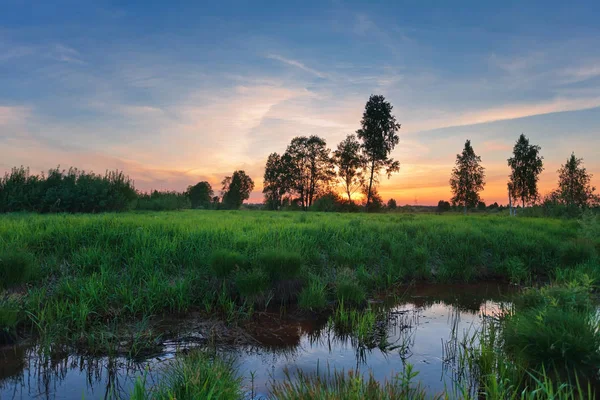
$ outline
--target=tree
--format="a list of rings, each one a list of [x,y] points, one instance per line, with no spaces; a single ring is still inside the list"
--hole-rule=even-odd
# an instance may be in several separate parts
[[[329,185],[335,176],[333,163],[329,155],[330,151],[326,146],[325,140],[315,135],[308,137],[299,137],[293,138],[284,155],[285,160],[285,179],[288,180],[286,184],[292,191],[298,194],[301,207],[305,210],[309,208],[318,195],[328,191]]]
[[[283,197],[290,189],[289,166],[290,162],[289,160],[290,156],[286,153],[283,157],[276,153],[271,153],[268,158],[265,169],[263,184],[263,193],[265,196],[265,203],[268,209],[277,210],[281,207]]]
[[[372,196],[373,182],[377,183],[377,179],[381,169],[385,168],[389,180],[392,173],[399,171],[400,166],[399,162],[389,158],[389,155],[399,141],[397,133],[401,125],[396,122],[396,118],[392,114],[393,106],[380,95],[371,95],[366,105],[361,122],[361,128],[357,132],[358,138],[362,140],[361,148],[366,162],[369,179],[367,194],[366,208],[368,209]]]
[[[254,187],[254,183],[250,177],[242,170],[239,170],[234,172],[232,176],[226,177],[222,182],[222,203],[226,209],[239,209],[243,202],[243,201],[248,199],[250,194]]]
[[[397,208],[397,203],[395,199],[391,198],[390,198],[387,203],[387,208],[393,210]]]
[[[350,203],[352,203],[352,194],[354,193],[364,185],[364,176],[365,160],[360,152],[361,146],[355,135],[348,135],[343,141],[338,144],[337,149],[333,154],[333,160],[338,169],[338,175],[341,180]]]
[[[440,200],[438,203],[437,207],[437,211],[440,212],[445,212],[450,211],[451,207],[450,203],[448,201]]]
[[[485,183],[485,171],[484,167],[480,165],[481,157],[477,156],[472,148],[470,140],[466,140],[462,154],[457,154],[456,159],[456,165],[453,169],[450,180],[450,184],[453,195],[451,200],[453,204],[463,205],[465,213],[467,209],[477,206],[481,200],[479,192],[483,190]]]
[[[566,164],[562,165],[558,171],[559,175],[558,190],[558,198],[565,204],[569,206],[585,207],[591,205],[597,201],[597,196],[593,195],[596,188],[591,185],[592,174],[588,173],[585,167],[583,167],[583,159],[575,157],[574,153],[572,153]]]
[[[190,200],[192,208],[206,207],[210,206],[213,195],[213,190],[210,184],[206,181],[202,181],[197,183],[196,185],[190,185],[187,189],[185,193]]]
[[[511,192],[510,194],[512,198],[521,200],[523,209],[527,203],[534,203],[539,197],[537,185],[539,179],[539,175],[543,170],[543,158],[539,154],[541,147],[536,145],[530,145],[528,140],[524,134],[521,134],[513,149],[513,157],[509,158],[507,161],[512,171],[510,176]]]

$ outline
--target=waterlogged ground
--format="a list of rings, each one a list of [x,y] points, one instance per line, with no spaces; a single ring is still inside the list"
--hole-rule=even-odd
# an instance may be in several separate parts
[[[385,348],[365,348],[355,339],[337,333],[325,318],[287,319],[283,321],[275,314],[264,314],[247,328],[252,340],[242,340],[243,344],[220,347],[219,351],[234,359],[247,389],[249,398],[266,396],[271,382],[280,380],[300,369],[307,373],[325,374],[329,371],[357,369],[364,373],[371,373],[379,380],[383,380],[400,371],[410,362],[419,373],[418,378],[429,393],[434,394],[451,387],[457,376],[453,358],[458,342],[478,329],[483,318],[497,316],[513,291],[511,287],[494,284],[458,285],[418,285],[407,290],[394,305],[386,299],[373,303],[371,307],[389,307],[388,320],[382,327],[386,344]],[[178,351],[185,351],[189,347],[205,345],[201,326],[188,323],[183,322],[185,332],[179,339],[165,341],[154,355],[138,360],[129,360],[125,358],[85,357],[74,354],[58,356],[48,361],[40,358],[35,344],[0,349],[0,399],[81,399],[128,398],[137,379],[143,379],[150,387],[161,377],[161,371],[171,363]]]

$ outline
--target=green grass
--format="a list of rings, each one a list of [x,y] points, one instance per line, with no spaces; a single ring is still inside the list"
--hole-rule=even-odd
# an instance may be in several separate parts
[[[35,273],[36,262],[33,256],[29,253],[22,251],[8,250],[0,251],[0,289],[7,288],[27,282]]]
[[[574,373],[580,377],[590,378],[597,374],[600,363],[600,320],[586,288],[575,286],[564,287],[550,286],[540,289],[531,289],[525,292],[515,300],[513,312],[504,318],[501,331],[504,351],[518,362],[524,369],[539,371],[543,370],[565,377]]]
[[[354,400],[369,399],[392,400],[418,400],[427,398],[425,391],[415,380],[418,374],[413,370],[412,365],[407,364],[405,370],[380,384],[372,375],[366,378],[352,371],[346,373],[342,371],[328,371],[325,376],[317,375],[306,375],[300,371],[296,376],[287,375],[286,379],[282,382],[274,384],[271,390],[271,399],[288,400]]]
[[[56,215],[8,214],[0,216],[0,249],[28,249],[25,256],[10,256],[25,266],[16,278],[2,279],[14,286],[26,281],[31,285],[23,295],[24,323],[43,335],[84,345],[89,336],[96,346],[101,339],[118,342],[112,327],[161,315],[199,310],[210,314],[221,313],[230,321],[237,312],[247,313],[252,304],[300,303],[301,308],[317,310],[343,300],[346,306],[359,306],[375,293],[415,279],[462,282],[494,277],[510,281],[526,282],[538,278],[587,279],[594,288],[598,282],[598,238],[581,236],[583,231],[578,221],[516,218],[486,215],[470,215],[354,214],[185,210],[177,212],[82,215]],[[29,260],[35,260],[31,274],[25,273],[30,265]],[[585,233],[595,229],[588,220]],[[14,274],[13,268],[2,270]]]
[[[212,400],[239,400],[243,398],[243,393],[241,387],[241,379],[237,376],[230,362],[226,361],[202,351],[194,351],[188,355],[178,358],[173,366],[168,369],[157,386],[146,390],[143,381],[138,381],[131,396],[131,400],[195,400],[199,399]]]

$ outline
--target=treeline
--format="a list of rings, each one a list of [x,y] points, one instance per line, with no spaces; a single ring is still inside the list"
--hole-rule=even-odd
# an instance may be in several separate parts
[[[237,209],[248,198],[254,186],[253,181],[242,171],[236,171],[222,181],[221,197],[215,195],[209,182],[201,182],[189,187],[184,192],[168,191],[152,191],[148,193],[137,191],[132,180],[120,171],[108,171],[103,175],[71,168],[64,170],[55,168],[39,175],[31,174],[27,167],[14,167],[0,179],[0,212],[80,213],[117,212],[135,209],[153,211],[174,210],[188,208],[221,209]]]
[[[592,176],[583,165],[583,159],[576,157],[573,152],[557,172],[559,176],[557,188],[542,198],[538,189],[539,176],[544,169],[543,158],[540,154],[541,147],[530,143],[525,135],[521,134],[514,146],[512,156],[506,160],[511,170],[507,184],[508,207],[511,215],[516,215],[518,207],[528,215],[544,215],[549,216],[574,215],[584,208],[598,207],[600,203],[600,198],[594,193],[596,189],[591,183]],[[485,204],[481,198],[480,193],[485,187],[485,169],[481,163],[481,157],[476,154],[468,139],[461,154],[457,154],[455,163],[450,180],[450,184],[453,195],[450,202],[439,201],[438,207],[447,210],[450,206],[455,209],[460,206],[466,213],[467,209],[481,208],[485,209]]]

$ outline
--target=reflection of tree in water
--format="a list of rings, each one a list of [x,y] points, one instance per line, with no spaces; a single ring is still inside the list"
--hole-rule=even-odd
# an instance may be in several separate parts
[[[94,394],[94,398],[128,398],[131,388],[137,377],[145,374],[148,381],[152,383],[155,377],[154,372],[146,373],[147,368],[152,364],[156,365],[157,361],[137,362],[121,357],[98,357],[75,355],[69,355],[45,352],[41,347],[35,346],[30,348],[16,347],[8,352],[1,355],[14,354],[20,362],[9,363],[2,361],[0,373],[0,389],[11,388],[12,398],[21,398],[23,391],[32,397],[49,399],[54,397],[61,385],[68,385],[71,378],[74,383],[80,384],[82,373],[85,377],[85,389],[88,394]],[[6,372],[6,366],[13,369]]]
[[[497,302],[507,301],[510,297],[517,290],[514,286],[483,283],[477,284],[418,284],[407,288],[405,294],[400,301],[400,305],[405,304],[413,304],[417,307],[424,308],[428,308],[438,304],[442,304],[453,307],[462,312],[473,314],[478,314],[485,303],[490,301]]]

